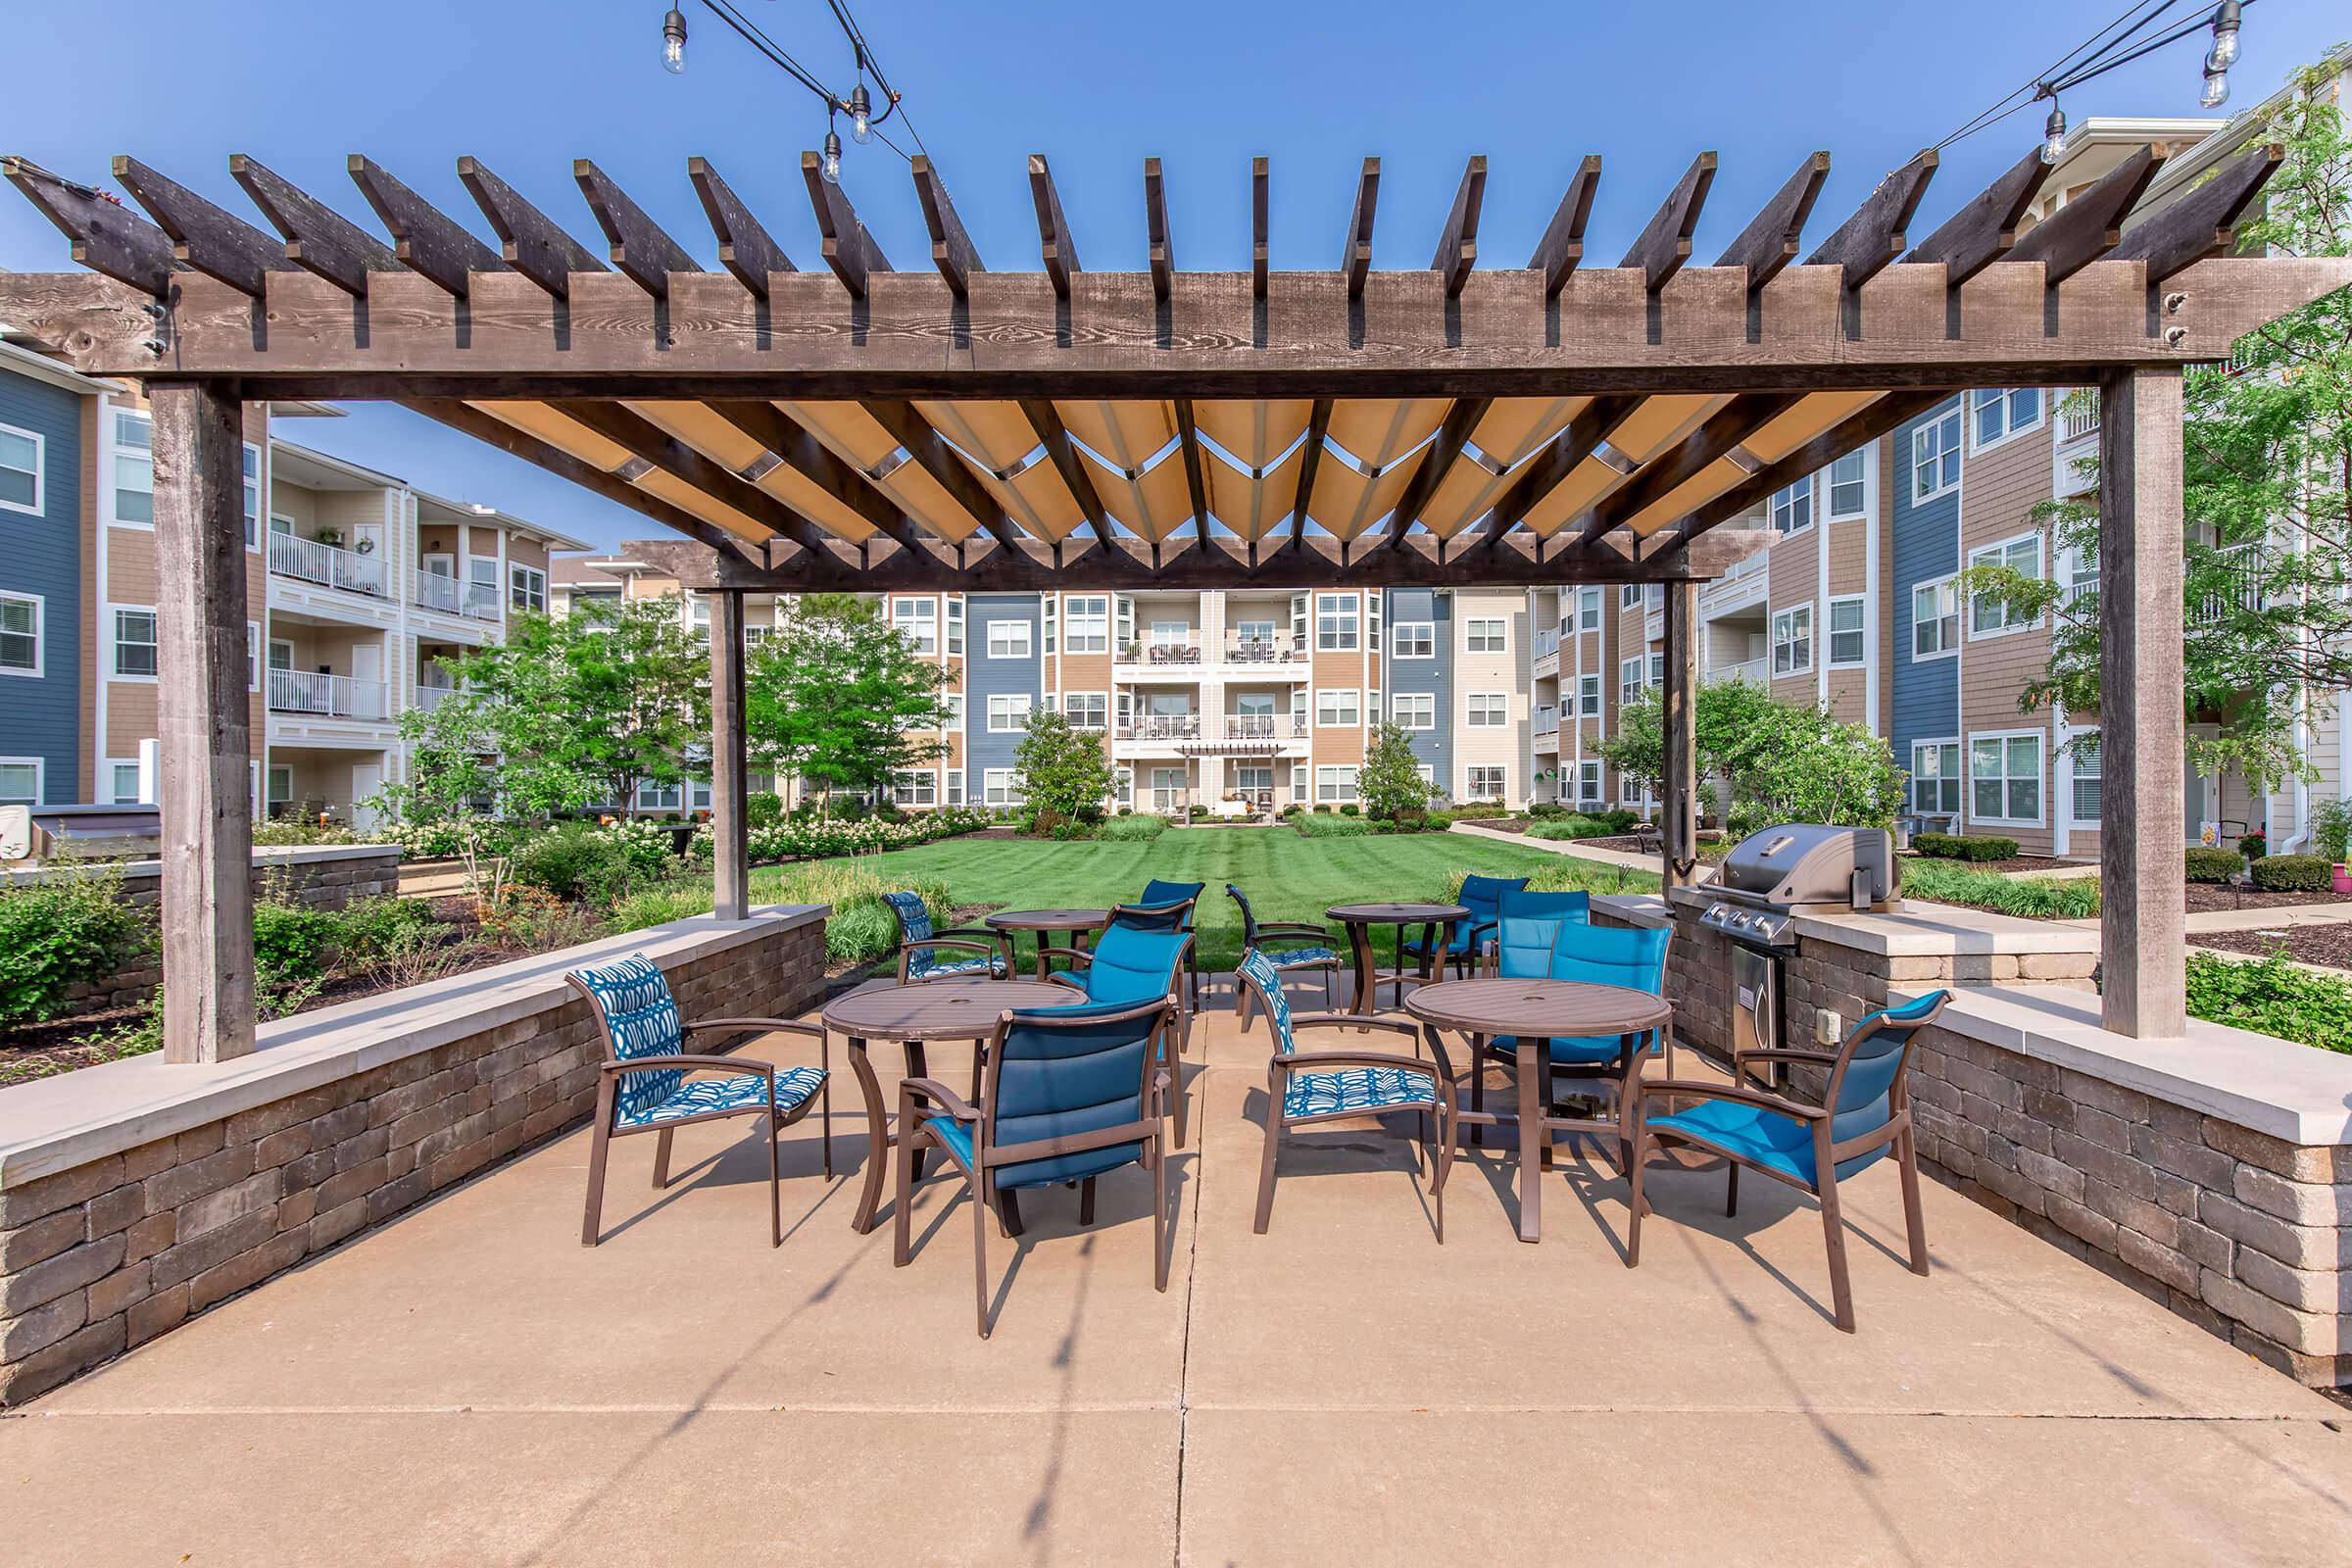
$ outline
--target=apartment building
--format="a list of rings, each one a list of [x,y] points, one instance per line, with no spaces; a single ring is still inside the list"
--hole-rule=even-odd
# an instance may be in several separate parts
[[[405,776],[406,755],[396,727],[403,709],[430,705],[450,683],[442,659],[501,635],[510,607],[546,608],[550,550],[583,548],[565,535],[487,508],[451,500],[273,434],[278,423],[334,413],[315,404],[250,406],[244,450],[252,783],[256,810],[368,825],[373,797]],[[151,798],[152,774],[142,768],[158,731],[156,567],[151,419],[135,388],[73,375],[41,357],[0,343],[0,803],[126,803]]]

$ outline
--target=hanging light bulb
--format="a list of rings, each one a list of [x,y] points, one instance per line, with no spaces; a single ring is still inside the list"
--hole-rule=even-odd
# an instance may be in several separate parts
[[[662,24],[663,48],[662,58],[665,71],[678,75],[685,71],[685,48],[687,29],[685,19],[681,11],[674,5],[666,12]]]
[[[2062,109],[2054,105],[2045,122],[2045,139],[2042,145],[2040,157],[2044,165],[2055,166],[2066,152],[2068,125]]]
[[[824,138],[821,175],[825,182],[839,185],[842,152],[842,144],[838,133],[829,129]]]
[[[2204,74],[2202,89],[2199,96],[2199,106],[2208,109],[2218,109],[2227,102],[2230,91],[2226,71],[2216,70],[2209,67]]]
[[[2241,0],[2224,0],[2217,9],[2212,25],[2214,39],[2205,61],[2205,71],[2209,77],[2226,72],[2238,60],[2240,50],[2239,31],[2241,24]]]
[[[864,82],[859,81],[854,88],[847,103],[853,118],[853,139],[859,145],[869,144],[872,138],[870,98]]]

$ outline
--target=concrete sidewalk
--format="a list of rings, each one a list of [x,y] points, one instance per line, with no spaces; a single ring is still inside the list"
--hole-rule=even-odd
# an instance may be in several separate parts
[[[1658,858],[1593,846],[1583,841],[1542,839],[1458,821],[1450,826],[1449,831],[1531,848],[1557,855],[1590,860],[1623,869],[1657,875],[1660,869]],[[1712,862],[1702,861],[1694,874],[1697,882],[1712,880],[1716,867]]]
[[[1456,1161],[1441,1247],[1402,1142],[1370,1121],[1308,1132],[1286,1144],[1270,1235],[1250,1234],[1268,1050],[1264,1026],[1237,1039],[1221,985],[1188,1058],[1194,1146],[1172,1160],[1177,1211],[1169,1291],[1152,1291],[1149,1181],[1131,1169],[1103,1179],[1097,1224],[1080,1231],[1072,1193],[1030,1195],[1024,1238],[989,1241],[994,1339],[974,1337],[971,1212],[942,1180],[917,1189],[913,1262],[895,1270],[889,1230],[850,1232],[862,1141],[858,1097],[836,1053],[837,1177],[820,1175],[815,1126],[794,1128],[786,1147],[786,1245],[768,1248],[764,1153],[738,1123],[682,1128],[671,1190],[650,1192],[651,1139],[617,1144],[601,1248],[577,1245],[587,1136],[571,1134],[176,1330],[0,1424],[9,1563],[787,1563],[1256,1564],[1553,1560],[1644,1563],[2352,1562],[2352,1442],[2344,1411],[1948,1190],[1927,1188],[1932,1277],[1904,1269],[1896,1173],[1882,1165],[1847,1189],[1858,1335],[1833,1328],[1816,1211],[1752,1177],[1729,1219],[1720,1172],[1658,1170],[1640,1270],[1622,1266],[1626,1183],[1568,1156],[1547,1179],[1544,1243],[1517,1243],[1510,1163],[1491,1149]],[[934,1045],[932,1070],[962,1085],[962,1052]],[[1392,1044],[1322,1033],[1309,1049]]]

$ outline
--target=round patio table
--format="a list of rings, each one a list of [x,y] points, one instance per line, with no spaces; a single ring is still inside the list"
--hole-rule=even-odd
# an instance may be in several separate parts
[[[1049,972],[1051,956],[1056,952],[1075,956],[1085,954],[1085,933],[1101,929],[1109,919],[1109,911],[1102,907],[999,911],[984,918],[986,926],[1006,933],[1033,932],[1036,940],[1036,977],[1042,982]],[[1056,948],[1051,941],[1054,932],[1070,932],[1067,944]]]
[[[1671,1023],[1671,1006],[1663,997],[1630,988],[1544,979],[1483,978],[1422,986],[1403,999],[1404,1009],[1420,1020],[1434,1059],[1444,1066],[1447,1061],[1437,1033],[1443,1027],[1471,1035],[1472,1071],[1482,1070],[1484,1040],[1497,1036],[1516,1037],[1517,1114],[1455,1109],[1455,1122],[1516,1126],[1520,1240],[1540,1242],[1542,1170],[1552,1131],[1625,1136],[1622,1122],[1549,1115],[1546,1104],[1549,1073],[1547,1044],[1549,1039],[1620,1035],[1617,1109],[1622,1119],[1639,1077],[1643,1035]]]
[[[867,1152],[862,1192],[852,1221],[859,1234],[873,1230],[891,1149],[899,1141],[891,1128],[892,1101],[886,1097],[867,1054],[869,1041],[898,1041],[905,1046],[907,1077],[927,1076],[925,1042],[933,1040],[970,1040],[974,1044],[976,1067],[980,1044],[994,1031],[1001,1013],[1007,1009],[1063,1005],[1083,1001],[1081,994],[1063,985],[1018,980],[940,980],[901,986],[893,982],[873,982],[836,999],[822,1010],[822,1026],[846,1036],[851,1067],[866,1104]]]
[[[1431,978],[1433,956],[1450,941],[1452,926],[1469,918],[1469,909],[1457,905],[1419,903],[1363,903],[1328,906],[1325,915],[1348,926],[1354,962],[1355,984],[1350,1011],[1364,1012],[1373,1004],[1382,978],[1377,969],[1370,935],[1371,926],[1392,925],[1396,928],[1396,962],[1393,979],[1404,979],[1403,946],[1405,928],[1416,923],[1424,926],[1422,941],[1424,952],[1417,970],[1420,980]]]

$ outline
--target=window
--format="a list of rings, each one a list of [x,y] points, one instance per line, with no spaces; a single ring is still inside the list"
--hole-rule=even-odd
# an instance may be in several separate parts
[[[952,807],[961,807],[964,803],[965,778],[961,768],[952,768],[946,772],[945,783],[945,794],[946,804]]]
[[[1802,673],[1812,668],[1812,607],[1808,604],[1776,613],[1772,620],[1772,646],[1773,673],[1775,677]]]
[[[1507,798],[1507,768],[1501,765],[1472,765],[1467,770],[1467,790],[1466,799],[1474,801],[1498,800]]]
[[[1771,525],[1779,534],[1788,535],[1805,530],[1812,525],[1813,480],[1810,474],[1773,494],[1770,503]]]
[[[1366,724],[1377,727],[1382,721],[1382,695],[1379,689],[1373,689],[1367,692],[1366,714]]]
[[[114,673],[119,677],[153,678],[157,673],[157,616],[153,609],[117,608],[114,612]]]
[[[892,798],[895,805],[902,807],[931,807],[937,805],[937,779],[933,771],[894,771],[892,778]]]
[[[1911,785],[1912,809],[1919,814],[1957,816],[1961,808],[1960,745],[1956,742],[1923,742],[1912,747]]]
[[[690,593],[685,596],[686,626],[702,643],[709,645],[711,635],[711,609],[710,599],[701,595]],[[516,599],[517,606],[522,602]]]
[[[38,676],[43,672],[42,639],[44,600],[37,596],[0,591],[0,673]]]
[[[134,760],[108,759],[101,763],[101,804],[140,804],[139,767]]]
[[[1427,693],[1397,693],[1393,695],[1391,716],[1396,723],[1409,730],[1433,730],[1436,726],[1435,695]]]
[[[664,783],[647,780],[639,784],[636,792],[635,808],[640,812],[661,811],[676,812],[682,809],[684,801],[682,784],[676,782]]]
[[[1637,657],[1622,661],[1620,666],[1620,708],[1630,708],[1639,702],[1642,693],[1643,661]]]
[[[946,651],[953,655],[961,655],[964,651],[964,602],[958,597],[949,597],[946,607]]]
[[[1960,473],[1961,416],[1957,410],[1942,417],[1917,426],[1913,431],[1912,463],[1914,473],[1914,502],[1923,502],[1941,494],[1957,485]]]
[[[1042,652],[1050,656],[1056,651],[1058,600],[1054,595],[1046,595],[1042,604]]]
[[[1307,800],[1309,787],[1307,765],[1303,763],[1294,763],[1291,770],[1291,787],[1294,801],[1302,802]]]
[[[248,632],[247,646],[249,677],[248,691],[260,691],[263,662],[261,627],[258,622],[249,620],[247,624]],[[428,667],[437,671],[440,666],[434,665]]]
[[[1108,698],[1106,693],[1071,693],[1064,696],[1063,709],[1066,719],[1072,728],[1095,731],[1106,731],[1108,719]]]
[[[1972,430],[1975,446],[1982,450],[2039,426],[2042,418],[2043,395],[2039,388],[1988,389],[1974,392],[1972,400],[1974,417]]]
[[[1006,807],[1019,805],[1021,798],[1015,786],[1016,772],[1012,769],[986,769],[983,780],[983,804],[992,807]]]
[[[918,655],[928,658],[938,653],[938,609],[936,600],[925,597],[896,597],[891,602],[893,627],[911,640]]]
[[[1324,593],[1315,595],[1316,628],[1316,648],[1321,651],[1353,651],[1358,648],[1359,601],[1353,593]]]
[[[1469,727],[1502,727],[1508,722],[1508,701],[1506,693],[1471,693],[1467,699],[1466,721]]]
[[[247,550],[260,549],[260,450],[249,443],[242,451],[244,538]]]
[[[1578,603],[1578,626],[1580,631],[1595,631],[1599,629],[1602,607],[1602,591],[1594,586],[1580,589]]]
[[[1832,520],[1862,515],[1866,510],[1868,450],[1855,451],[1838,459],[1831,467],[1828,494],[1828,515]]]
[[[1974,550],[1969,555],[1970,567],[2006,567],[2025,576],[2038,578],[2041,574],[2040,535],[2035,533]],[[2030,627],[2036,621],[2018,615],[2012,606],[1991,596],[1979,595],[1971,598],[1970,630],[1971,636],[2000,634]]]
[[[146,416],[118,410],[115,416],[113,461],[115,493],[114,521],[150,527],[154,520],[153,489],[152,423]]]
[[[941,700],[945,712],[944,728],[959,730],[963,727],[965,712],[965,699],[961,693],[942,693]]]
[[[1326,690],[1315,692],[1317,727],[1352,727],[1360,724],[1359,706],[1360,693],[1352,690]]]
[[[266,792],[268,804],[272,808],[290,804],[293,798],[293,770],[290,764],[273,764],[268,768]]]
[[[1025,659],[1031,656],[1032,623],[1026,620],[996,619],[988,623],[987,656],[992,659]]]
[[[2077,736],[2070,748],[2072,770],[2072,816],[2077,823],[2095,824],[2101,820],[2101,780],[2102,770],[2099,736],[2094,733]]]
[[[43,763],[40,759],[0,759],[0,805],[20,805],[36,806],[42,804],[42,785]]]
[[[1318,802],[1335,803],[1352,802],[1357,799],[1358,768],[1353,765],[1323,765],[1316,768],[1316,798]]]
[[[1651,689],[1658,689],[1663,687],[1665,679],[1665,655],[1661,652],[1652,652],[1647,657],[1646,686]]]
[[[1867,662],[1866,600],[1859,596],[1830,600],[1828,610],[1829,662],[1833,667],[1861,665]]]
[[[1959,641],[1958,594],[1955,582],[1946,581],[1917,585],[1913,593],[1914,660],[1947,656],[1956,651]]]
[[[521,564],[512,564],[510,568],[510,603],[514,608],[543,613],[547,608],[547,573],[539,568]],[[707,633],[709,611],[708,601],[701,601],[699,607],[702,612],[698,623]]]
[[[0,424],[0,510],[36,514],[43,510],[45,441],[37,433]]]
[[[1970,758],[1971,816],[1975,820],[2039,824],[2041,817],[2041,736],[2036,733],[1972,737]]]
[[[1394,658],[1426,659],[1434,656],[1434,622],[1395,622],[1392,629],[1392,646]]]
[[[471,557],[468,561],[469,581],[474,591],[470,598],[485,607],[495,606],[498,599],[497,579],[498,575],[498,563],[494,557]],[[277,519],[272,517],[272,530],[279,531],[274,527]]]
[[[1369,645],[1376,651],[1380,644],[1384,599],[1384,595],[1377,590],[1365,594],[1365,601],[1368,607]]]
[[[1466,650],[1471,653],[1502,654],[1507,652],[1507,622],[1503,617],[1490,618],[1472,618],[1466,622]]]
[[[1016,732],[1025,729],[1033,699],[1029,693],[990,695],[987,700],[988,730],[993,733]]]
[[[1598,673],[1580,675],[1578,685],[1578,710],[1582,716],[1599,716],[1602,707],[1602,679]]]
[[[1586,760],[1578,763],[1577,788],[1579,802],[1596,804],[1602,799],[1603,775],[1602,763],[1597,760]]]
[[[1620,593],[1620,610],[1636,608],[1642,602],[1642,585],[1629,583],[1621,586]]]
[[[1102,654],[1109,650],[1109,600],[1107,596],[1076,596],[1068,600],[1064,649],[1071,654]]]

